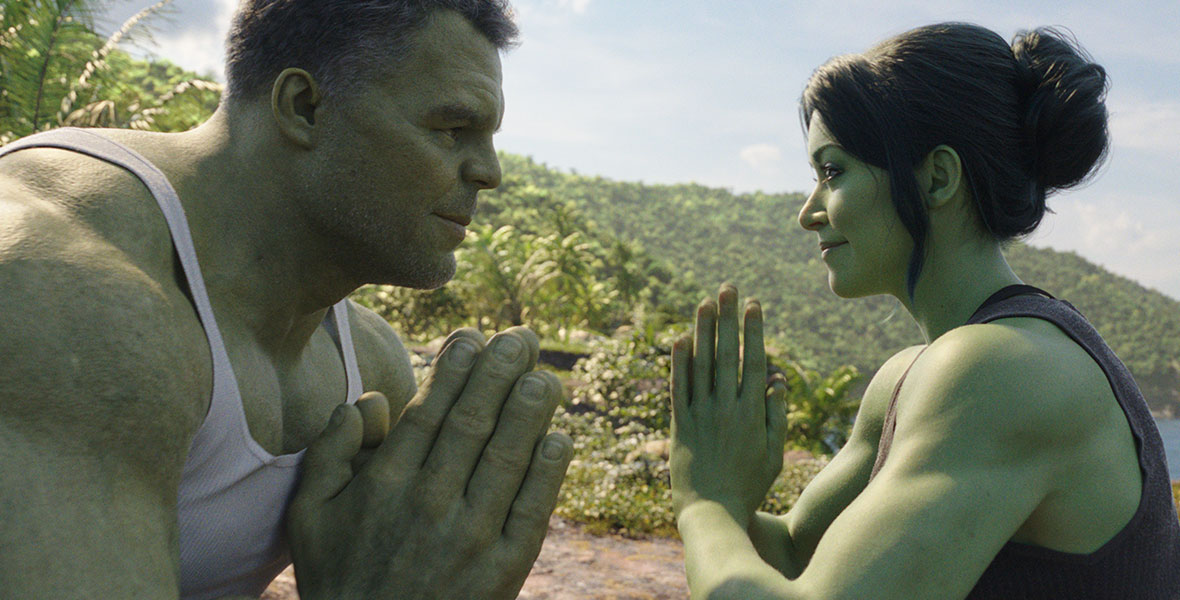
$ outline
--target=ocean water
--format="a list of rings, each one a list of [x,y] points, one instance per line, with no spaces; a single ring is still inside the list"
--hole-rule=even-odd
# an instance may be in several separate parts
[[[1160,432],[1168,462],[1170,475],[1172,480],[1180,480],[1180,419],[1175,419],[1167,420],[1157,419],[1156,423]]]

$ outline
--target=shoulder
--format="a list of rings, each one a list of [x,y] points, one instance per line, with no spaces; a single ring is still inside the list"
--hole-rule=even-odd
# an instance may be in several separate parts
[[[30,148],[4,156],[0,163],[0,201],[12,206],[19,206],[28,213],[55,218],[21,222],[18,227],[5,228],[10,232],[17,230],[26,235],[37,235],[48,241],[71,240],[105,246],[122,253],[124,259],[160,280],[171,279],[173,266],[172,241],[163,215],[150,191],[136,176],[121,167],[81,153],[55,148]]]
[[[373,311],[349,299],[349,314],[358,364],[366,391],[379,391],[391,398],[411,398],[416,392],[417,386],[409,355],[400,337],[382,317]]]
[[[912,433],[925,432],[936,438],[954,431],[954,435],[1006,452],[1030,453],[1061,452],[1085,443],[1101,424],[1109,406],[1099,400],[1103,390],[1110,392],[1104,373],[1086,352],[1050,322],[1031,318],[1013,318],[955,328],[934,341],[916,362],[902,390],[898,418],[899,438],[904,428]]]
[[[926,346],[921,344],[906,348],[896,353],[879,368],[870,381],[864,392],[856,420],[856,428],[863,430],[864,437],[869,438],[874,450],[879,439],[887,409],[897,384]]]
[[[68,428],[95,425],[95,433],[112,424],[168,424],[175,428],[162,433],[172,439],[198,426],[207,404],[208,347],[200,323],[173,276],[170,241],[164,228],[164,241],[140,238],[138,251],[131,242],[116,243],[107,228],[120,230],[117,224],[89,219],[98,204],[111,203],[110,216],[120,212],[115,205],[127,204],[124,216],[130,219],[138,203],[120,194],[137,192],[126,184],[124,172],[96,176],[94,161],[84,162],[80,171],[68,170],[76,161],[65,151],[34,149],[5,156],[0,174],[0,313],[0,351],[5,358],[0,367],[1,416],[27,421],[30,427]],[[87,406],[85,418],[52,420],[73,412],[80,402]],[[145,233],[128,224],[121,229],[130,237]],[[144,261],[145,252],[161,254],[155,261]]]
[[[0,200],[0,212],[5,215],[0,228],[0,333],[0,381],[0,419],[12,430],[34,432],[48,444],[110,439],[114,430],[136,438],[135,449],[165,452],[180,449],[200,422],[207,406],[208,350],[200,325],[178,290],[148,274],[121,251],[61,207],[7,192]],[[194,353],[192,343],[203,349]]]

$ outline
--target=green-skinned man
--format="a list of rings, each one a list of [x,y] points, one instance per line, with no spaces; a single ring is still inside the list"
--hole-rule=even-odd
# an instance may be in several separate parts
[[[253,597],[292,559],[303,598],[511,598],[518,592],[539,550],[571,450],[568,436],[544,433],[561,391],[554,376],[532,371],[538,352],[536,336],[520,328],[486,340],[465,329],[450,336],[425,384],[417,390],[404,347],[385,321],[344,298],[365,282],[431,289],[449,280],[480,190],[497,187],[501,176],[492,140],[504,112],[499,54],[517,35],[507,4],[492,0],[244,0],[228,42],[227,93],[214,117],[189,133],[167,134],[109,130],[66,130],[33,136],[0,149],[0,354],[0,596],[18,598],[186,598]]]

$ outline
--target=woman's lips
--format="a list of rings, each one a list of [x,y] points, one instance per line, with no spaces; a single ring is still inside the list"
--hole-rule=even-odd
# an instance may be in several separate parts
[[[821,256],[826,256],[828,252],[835,248],[845,245],[848,242],[844,241],[845,242],[821,242],[820,245],[821,252]]]

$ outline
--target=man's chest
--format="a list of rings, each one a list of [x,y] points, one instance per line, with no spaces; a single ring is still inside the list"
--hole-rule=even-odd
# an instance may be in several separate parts
[[[326,424],[333,409],[347,399],[347,376],[340,350],[335,341],[321,328],[314,334],[305,350],[297,359],[277,362],[255,345],[243,344],[227,345],[241,399],[244,415],[251,435],[260,446],[272,455],[289,454],[302,450],[316,437]]]

